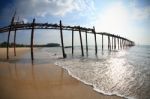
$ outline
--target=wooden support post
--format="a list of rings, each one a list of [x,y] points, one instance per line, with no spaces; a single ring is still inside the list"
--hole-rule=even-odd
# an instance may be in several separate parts
[[[87,31],[85,32],[86,42],[86,52],[88,55],[88,44],[87,35]]]
[[[72,56],[74,52],[74,29],[72,27]]]
[[[108,50],[110,50],[110,36],[108,34]]]
[[[111,44],[110,35],[109,38],[109,49],[111,52]]]
[[[103,33],[102,35],[102,51],[103,49]]]
[[[93,25],[93,29],[95,40],[95,54],[97,54],[97,43],[96,36],[95,27]]]
[[[124,49],[125,47],[125,39],[124,41]]]
[[[114,40],[114,50],[115,48],[115,36],[113,42]]]
[[[113,49],[113,35],[112,37],[112,51]]]
[[[120,37],[120,47],[122,50],[122,42],[121,44],[122,40]]]
[[[15,15],[13,15],[9,29],[7,41],[7,59],[9,59],[9,45],[10,33],[12,28],[12,24],[13,25],[16,13],[16,10],[14,14]]]
[[[34,18],[32,24],[31,37],[31,41],[30,45],[31,49],[31,56],[32,62],[34,60],[33,49],[33,44],[34,32],[35,19]]]
[[[84,55],[83,46],[82,41],[82,37],[80,27],[79,25],[79,31],[80,41],[81,45],[80,43],[81,47],[81,51],[83,57]]]
[[[62,48],[63,58],[66,58],[67,57],[65,53],[64,47],[63,38],[62,26],[61,19],[60,21],[60,30],[61,42]]]
[[[9,40],[10,38],[11,26],[10,26],[8,34],[7,43],[7,59],[9,59]]]
[[[122,40],[122,47],[124,50],[124,40]]]
[[[125,40],[123,40],[123,45],[125,49]]]
[[[124,48],[126,48],[126,40],[124,40]]]
[[[123,38],[121,41],[122,48],[123,50]]]
[[[17,30],[15,28],[14,37],[14,56],[16,56],[16,32]]]
[[[125,40],[125,46],[127,49],[127,40]]]
[[[15,27],[14,38],[14,56],[16,56],[16,33],[17,29]],[[19,22],[19,18],[18,16],[17,22]]]
[[[123,50],[123,38],[121,42],[122,48]]]
[[[122,50],[123,48],[123,38],[121,43],[122,45]]]
[[[118,51],[119,49],[119,37],[117,38],[118,40]]]
[[[109,35],[108,37],[108,51],[109,49]]]
[[[116,36],[114,39],[114,49],[116,49]]]
[[[124,42],[124,49],[126,47],[125,44],[125,39]]]
[[[124,42],[124,49],[126,47],[125,44],[125,39]]]

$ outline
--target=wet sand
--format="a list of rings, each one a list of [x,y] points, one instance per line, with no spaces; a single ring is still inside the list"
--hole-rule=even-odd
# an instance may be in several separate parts
[[[87,85],[77,80],[69,75],[67,71],[63,69],[58,66],[51,64],[31,64],[29,63],[25,64],[17,63],[17,61],[12,63],[6,62],[0,62],[0,99],[122,99],[121,97],[115,96],[110,96],[101,94],[93,90],[92,86]],[[11,54],[11,58],[16,59],[20,57],[22,55],[29,51],[29,48],[18,48],[17,51],[17,55],[19,55],[15,58],[13,58],[13,49],[10,49]],[[5,59],[4,49],[0,48],[0,59]]]
[[[9,56],[10,60],[14,59],[12,60],[19,58],[24,54],[29,51],[30,51],[30,48],[24,47],[20,48],[16,48],[16,55],[18,56],[14,56],[14,49],[13,48],[9,48]],[[0,48],[0,61],[4,60],[8,60],[5,58],[7,58],[6,54],[7,56],[7,52],[6,48]]]

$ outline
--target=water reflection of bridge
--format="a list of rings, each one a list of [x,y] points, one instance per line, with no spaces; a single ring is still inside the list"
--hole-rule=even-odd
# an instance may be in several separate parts
[[[73,89],[72,88],[77,90],[80,86],[80,82],[77,80],[68,75],[68,74],[64,69],[57,66],[52,65],[48,64],[43,64],[37,65],[39,64],[34,65],[29,63],[30,64],[10,63],[6,63],[0,66],[0,85],[1,99],[27,99],[46,99],[46,96],[52,97],[52,98],[57,96],[59,94],[57,93],[69,92],[69,89]],[[72,92],[74,92],[74,90],[70,90],[70,94]],[[44,98],[41,98],[42,97]]]
[[[95,53],[97,56],[97,40],[96,36],[99,35],[101,35],[102,37],[102,51],[104,48],[104,38],[103,36],[107,36],[108,38],[108,50],[110,50],[117,49],[117,45],[119,50],[120,49],[121,49],[132,46],[134,46],[134,42],[126,38],[116,35],[104,32],[97,32],[95,31],[95,27],[91,28],[82,27],[78,26],[66,26],[62,25],[61,19],[59,24],[40,23],[36,23],[34,18],[32,23],[27,23],[16,21],[15,20],[15,15],[14,15],[11,21],[11,24],[2,28],[0,28],[0,33],[3,33],[8,32],[7,45],[7,59],[9,59],[9,40],[11,31],[14,31],[14,54],[16,57],[16,32],[19,30],[31,30],[31,59],[34,60],[33,51],[33,46],[34,30],[37,29],[49,29],[60,30],[60,35],[62,50],[63,58],[66,58],[65,49],[64,50],[63,34],[63,30],[73,31],[72,32],[72,55],[74,52],[74,31],[78,31],[79,33],[80,38],[81,52],[82,56],[84,56],[84,52],[82,40],[82,36],[81,33],[83,32],[85,33],[86,41],[86,53],[88,53],[88,46],[87,33],[90,33],[94,35],[95,47]]]

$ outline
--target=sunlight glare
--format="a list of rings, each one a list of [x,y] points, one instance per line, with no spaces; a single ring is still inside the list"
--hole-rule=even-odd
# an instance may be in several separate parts
[[[120,3],[116,4],[112,6],[105,10],[105,11],[102,15],[101,13],[98,19],[100,20],[97,21],[97,25],[95,26],[100,27],[98,31],[104,31],[114,33],[120,32],[124,32],[126,29],[130,21],[129,20],[129,13],[128,13],[126,8]]]

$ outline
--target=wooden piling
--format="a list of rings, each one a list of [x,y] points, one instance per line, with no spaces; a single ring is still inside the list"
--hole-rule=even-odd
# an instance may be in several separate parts
[[[125,47],[125,39],[123,43],[124,43],[124,49]]]
[[[126,39],[126,49],[128,46],[128,41]]]
[[[67,57],[65,53],[64,47],[63,36],[62,27],[62,23],[60,19],[60,30],[61,42],[62,48],[63,58],[66,58]]]
[[[122,47],[124,50],[124,40],[122,38]]]
[[[118,41],[118,51],[119,49],[119,37],[117,37]]]
[[[16,56],[16,33],[17,29],[15,29],[14,36],[14,56]],[[17,22],[19,22],[19,18],[18,16]]]
[[[74,52],[74,29],[72,27],[72,56]]]
[[[120,37],[120,47],[122,50],[122,39]]]
[[[12,18],[11,23],[9,27],[8,35],[7,42],[7,59],[9,59],[9,44],[10,34],[12,27],[13,24],[15,19],[16,11],[15,12]]]
[[[108,51],[109,49],[109,35],[108,37]]]
[[[116,36],[114,39],[114,49],[116,49]]]
[[[31,60],[33,61],[34,60],[33,49],[33,44],[34,32],[35,19],[34,18],[32,24],[31,37],[31,41],[30,45],[31,51]]]
[[[113,35],[112,37],[112,51],[113,49]]]
[[[122,49],[124,49],[124,40],[122,38]]]
[[[93,25],[93,29],[95,41],[95,54],[97,54],[97,43],[96,36],[95,27]]]
[[[85,32],[86,42],[86,52],[88,55],[88,44],[87,35],[87,31]]]
[[[110,50],[110,36],[108,34],[108,50]]]
[[[103,49],[103,33],[102,35],[102,51]]]
[[[7,43],[7,59],[9,59],[9,40],[10,38],[11,26],[10,26],[8,34]]]
[[[123,39],[121,39],[121,46],[123,50]]]
[[[83,46],[82,42],[82,38],[80,26],[79,27],[79,33],[80,39],[81,51],[83,57],[84,55]]]
[[[124,40],[124,46],[126,49],[126,40]]]
[[[109,37],[109,48],[111,52],[111,44],[110,35]]]
[[[124,40],[124,49],[126,46],[126,40]]]
[[[15,28],[14,37],[14,56],[16,56],[16,32],[17,30]]]

